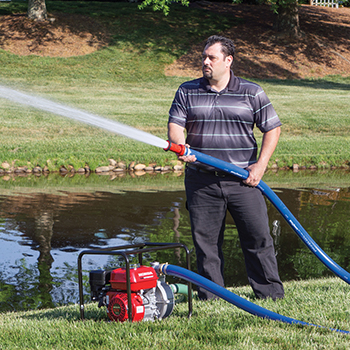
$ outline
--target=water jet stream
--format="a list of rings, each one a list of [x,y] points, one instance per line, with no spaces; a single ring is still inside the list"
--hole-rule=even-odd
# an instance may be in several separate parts
[[[108,131],[122,135],[136,140],[145,143],[161,148],[164,148],[168,146],[167,141],[148,133],[112,120],[101,117],[93,114],[58,103],[39,97],[35,97],[0,85],[0,98],[4,98],[16,103],[25,105],[48,112],[63,116],[71,119],[104,129]]]

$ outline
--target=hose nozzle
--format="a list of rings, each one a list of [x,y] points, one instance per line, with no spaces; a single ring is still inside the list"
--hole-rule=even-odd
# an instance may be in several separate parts
[[[168,147],[164,148],[165,151],[170,151],[168,150],[175,152],[177,155],[181,156],[185,154],[186,150],[186,149],[185,145],[180,145],[173,143],[168,140]]]

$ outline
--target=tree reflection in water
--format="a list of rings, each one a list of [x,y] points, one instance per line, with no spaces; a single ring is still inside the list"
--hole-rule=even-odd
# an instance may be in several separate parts
[[[85,193],[81,192],[35,193],[23,195],[9,195],[0,197],[0,251],[5,258],[0,264],[0,311],[41,308],[45,308],[78,301],[77,284],[77,256],[83,249],[113,246],[143,241],[160,242],[181,242],[193,249],[188,215],[185,205],[185,191],[161,192],[137,192],[129,191],[120,193],[100,192]],[[344,188],[335,190],[321,191],[314,189],[278,189],[278,195],[322,249],[344,268],[349,270],[350,242],[349,226],[350,196],[350,189]],[[307,249],[273,206],[268,202],[268,211],[275,243],[280,272],[282,280],[301,279],[331,275],[323,265]],[[227,287],[247,284],[244,263],[234,222],[228,216],[224,250],[225,260],[225,278]],[[156,259],[163,262],[184,266],[185,260],[182,252],[178,249],[174,251],[161,251],[145,257],[149,260]],[[85,269],[90,270],[107,266],[115,266],[119,262],[112,257],[106,260],[96,259],[85,261]],[[191,262],[192,270],[196,271],[194,255]]]
[[[43,297],[42,302],[42,307],[52,307],[53,305],[52,299],[50,293],[52,289],[52,277],[50,273],[51,268],[54,260],[51,254],[51,241],[53,233],[53,215],[52,211],[43,210],[35,219],[35,225],[34,238],[38,243],[39,246],[38,249],[40,253],[38,260],[39,280],[39,284],[38,288],[40,293]]]

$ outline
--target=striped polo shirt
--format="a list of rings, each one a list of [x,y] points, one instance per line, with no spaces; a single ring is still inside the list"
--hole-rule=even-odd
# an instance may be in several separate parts
[[[253,131],[255,125],[264,133],[282,125],[269,99],[261,87],[257,84],[235,76],[231,70],[231,78],[227,87],[219,93],[211,88],[208,80],[204,77],[183,83],[177,91],[169,113],[169,123],[175,123],[187,129],[186,143],[193,149],[244,168],[257,161],[257,145]]]

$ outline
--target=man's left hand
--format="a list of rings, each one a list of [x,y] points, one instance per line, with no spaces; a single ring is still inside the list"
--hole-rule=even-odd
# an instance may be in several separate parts
[[[258,164],[259,163],[254,163],[246,168],[246,169],[249,173],[248,178],[245,180],[242,182],[249,186],[256,187],[259,183],[263,176],[265,171],[265,167]]]

